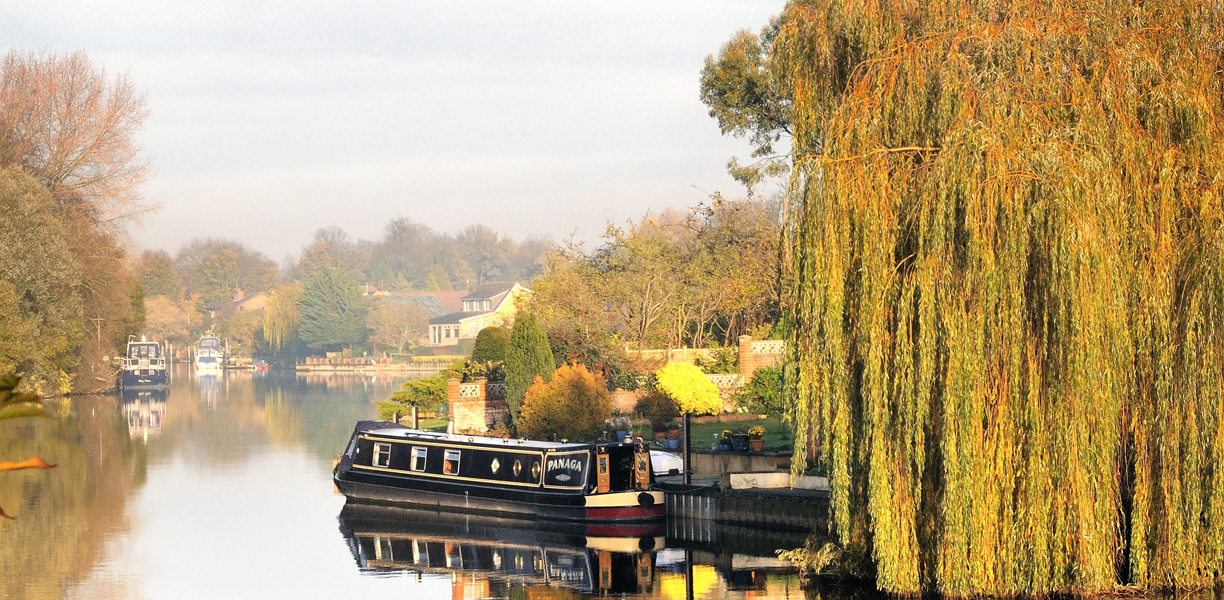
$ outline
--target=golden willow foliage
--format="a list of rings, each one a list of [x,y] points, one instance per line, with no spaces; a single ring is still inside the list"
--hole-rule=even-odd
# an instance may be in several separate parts
[[[773,54],[795,98],[794,285],[787,303],[794,329],[788,380],[798,395],[795,417],[816,433],[833,482],[832,521],[847,551],[874,563],[879,588],[900,593],[935,591],[951,595],[1089,593],[1127,584],[1156,588],[1208,586],[1224,564],[1224,239],[1221,227],[1222,4],[1181,0],[1044,2],[997,0],[816,0],[788,5]]]

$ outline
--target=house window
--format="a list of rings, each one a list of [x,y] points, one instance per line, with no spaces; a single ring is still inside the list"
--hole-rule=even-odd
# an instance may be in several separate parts
[[[444,456],[443,474],[456,475],[459,473],[460,457],[460,450],[446,450]]]
[[[446,340],[451,338],[451,334],[450,327],[448,326],[443,328],[445,331],[445,336]]]
[[[469,332],[468,330],[469,335],[473,335],[478,334],[478,325],[477,323],[473,323],[468,326],[469,330]]]
[[[391,451],[391,444],[387,443],[375,443],[374,445],[373,466],[384,467],[388,467]]]
[[[425,471],[426,466],[427,448],[423,447],[413,447],[412,451],[410,469],[412,471],[421,472]]]

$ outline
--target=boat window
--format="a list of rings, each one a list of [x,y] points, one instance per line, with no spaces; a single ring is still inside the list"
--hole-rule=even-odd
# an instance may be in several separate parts
[[[374,447],[373,466],[385,467],[389,466],[389,462],[391,451],[391,444],[387,443],[375,443]]]
[[[460,456],[460,450],[447,450],[444,455],[443,474],[456,475],[459,473]]]
[[[426,466],[427,448],[423,447],[413,447],[410,468],[411,471],[421,472],[425,471]]]

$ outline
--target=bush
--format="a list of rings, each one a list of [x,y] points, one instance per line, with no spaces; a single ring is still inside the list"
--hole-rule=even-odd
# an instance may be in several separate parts
[[[733,374],[738,372],[739,365],[738,360],[738,348],[732,347],[727,347],[723,348],[715,348],[711,350],[712,356],[710,359],[697,358],[693,363],[705,373],[712,374]]]
[[[752,412],[776,416],[784,414],[786,408],[783,393],[783,378],[781,365],[759,368],[741,390],[736,393],[736,401],[738,405]]]
[[[675,420],[679,415],[679,411],[674,400],[659,392],[651,392],[639,399],[635,407],[635,413],[642,418],[649,419],[654,430],[659,430],[668,423]]]
[[[655,389],[673,400],[681,412],[687,412],[696,415],[712,415],[721,412],[722,402],[717,388],[701,370],[692,364],[675,362],[667,364],[656,372]]]
[[[583,365],[563,365],[555,371],[547,383],[538,376],[525,394],[517,426],[518,432],[536,439],[560,438],[571,439],[594,439],[602,425],[611,415],[609,395],[602,378],[592,373]]]
[[[469,361],[475,363],[480,364],[493,362],[500,363],[504,361],[510,337],[510,330],[504,327],[486,327],[480,331],[474,343],[473,349]]]

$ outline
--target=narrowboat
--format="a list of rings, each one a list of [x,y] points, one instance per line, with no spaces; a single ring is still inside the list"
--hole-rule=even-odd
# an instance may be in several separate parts
[[[122,360],[119,381],[119,388],[124,389],[152,389],[165,388],[168,383],[168,377],[165,358],[159,343],[148,341],[143,337],[137,342],[132,335],[127,343],[126,354]]]
[[[648,523],[665,519],[663,492],[655,490],[648,447],[640,443],[571,443],[488,437],[420,431],[389,422],[363,421],[357,424],[347,447],[336,466],[333,476],[336,486],[350,500],[554,521],[609,523]]]

